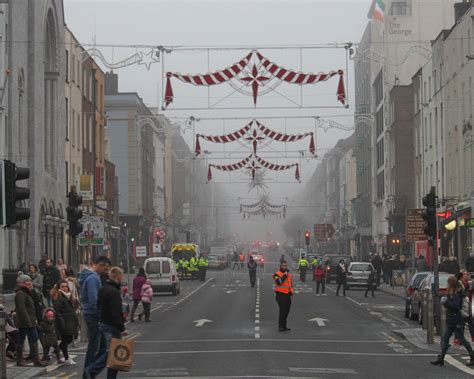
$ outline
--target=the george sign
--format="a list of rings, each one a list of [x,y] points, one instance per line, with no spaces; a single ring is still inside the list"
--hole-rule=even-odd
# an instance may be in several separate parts
[[[425,222],[422,217],[424,209],[408,209],[406,217],[406,241],[409,242],[424,241],[428,239],[424,232]]]
[[[161,248],[161,244],[159,243],[154,243],[152,247],[153,251],[152,252],[156,254],[158,254],[162,252]]]
[[[465,222],[465,227],[474,228],[474,218],[469,218],[471,219],[466,219]]]
[[[79,245],[82,246],[92,245],[95,246],[104,246],[104,230],[105,222],[104,217],[100,216],[95,216],[84,214],[80,221],[83,225],[83,230],[78,239]]]
[[[136,257],[147,257],[147,250],[146,246],[136,246]]]
[[[80,176],[79,187],[79,193],[82,197],[83,201],[89,201],[93,200],[93,179],[92,175],[82,175]]]
[[[332,224],[314,224],[314,237],[317,242],[326,242],[334,235],[335,231],[335,230]]]

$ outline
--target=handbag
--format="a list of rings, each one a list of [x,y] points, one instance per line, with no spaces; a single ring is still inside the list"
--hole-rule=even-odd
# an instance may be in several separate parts
[[[133,363],[134,341],[116,338],[112,338],[111,341],[107,358],[107,368],[119,371],[123,371],[128,372],[131,370]]]

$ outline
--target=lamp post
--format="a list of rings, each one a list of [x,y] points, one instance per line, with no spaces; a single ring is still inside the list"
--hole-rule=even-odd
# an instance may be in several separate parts
[[[125,228],[126,236],[126,255],[127,273],[127,285],[130,291],[130,271],[129,256],[130,252],[129,247],[129,232],[126,221],[124,224],[123,222],[123,227]]]

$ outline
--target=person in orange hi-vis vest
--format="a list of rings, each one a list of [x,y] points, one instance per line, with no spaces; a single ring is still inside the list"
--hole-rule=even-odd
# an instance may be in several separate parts
[[[279,307],[279,319],[278,330],[281,332],[291,330],[287,326],[287,318],[290,311],[291,305],[291,298],[294,294],[293,283],[293,278],[288,269],[288,263],[284,260],[280,263],[280,267],[279,271],[275,272],[273,276],[274,283],[275,297]]]

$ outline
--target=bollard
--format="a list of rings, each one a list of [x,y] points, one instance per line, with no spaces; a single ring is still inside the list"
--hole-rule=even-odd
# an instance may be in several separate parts
[[[434,321],[433,302],[433,298],[430,291],[430,293],[427,299],[426,312],[427,317],[426,321],[427,333],[427,344],[433,344],[434,342]]]
[[[440,340],[442,345],[443,338],[446,331],[446,324],[447,312],[446,308],[443,303],[440,303],[440,326],[439,330],[441,339]]]
[[[422,325],[422,329],[425,330],[427,329],[426,321],[427,319],[427,301],[429,294],[429,290],[425,289],[423,289],[422,292],[422,298],[421,309]]]
[[[0,304],[0,378],[2,379],[6,379],[6,344],[5,323],[5,313],[4,309],[3,304]]]

